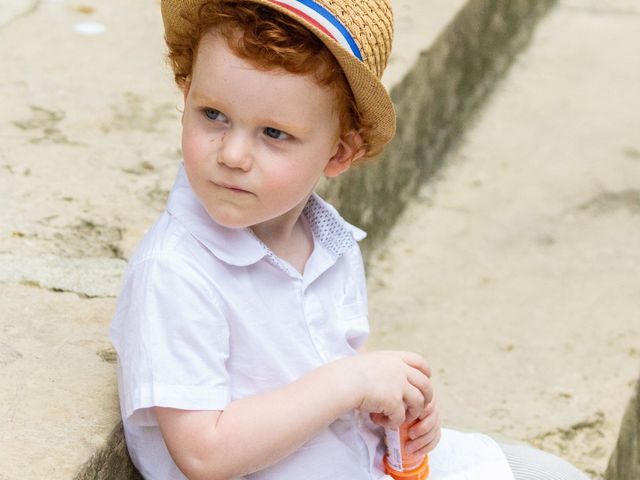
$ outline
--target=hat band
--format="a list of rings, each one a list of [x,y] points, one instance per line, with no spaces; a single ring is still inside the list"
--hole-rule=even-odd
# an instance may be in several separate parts
[[[354,55],[358,60],[363,61],[360,51],[353,37],[345,26],[328,10],[321,5],[312,0],[270,0],[271,2],[280,6],[288,10],[297,16],[318,28]]]

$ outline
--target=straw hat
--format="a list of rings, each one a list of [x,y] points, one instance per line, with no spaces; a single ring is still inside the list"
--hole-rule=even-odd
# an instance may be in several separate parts
[[[390,54],[393,34],[393,22],[390,0],[242,0],[269,7],[300,22],[317,36],[333,54],[341,66],[350,85],[360,112],[365,123],[372,126],[372,137],[377,145],[384,145],[394,136],[396,119],[392,102],[380,79],[385,68]],[[207,0],[162,0],[161,7],[167,41],[171,41],[176,32],[181,30],[184,20],[181,14],[199,9]]]

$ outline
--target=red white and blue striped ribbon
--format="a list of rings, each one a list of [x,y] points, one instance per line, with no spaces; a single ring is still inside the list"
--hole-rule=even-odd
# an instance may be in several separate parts
[[[271,2],[284,8],[310,23],[325,33],[353,54],[358,60],[363,61],[360,51],[353,37],[349,31],[331,12],[321,5],[312,0],[270,0]]]

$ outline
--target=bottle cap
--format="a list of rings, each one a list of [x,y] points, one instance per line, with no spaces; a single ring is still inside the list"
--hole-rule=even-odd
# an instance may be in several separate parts
[[[385,455],[384,462],[385,472],[395,480],[426,480],[429,474],[429,470],[428,455],[425,456],[424,460],[421,465],[414,469],[401,472],[394,469],[389,465],[387,461],[387,457]]]

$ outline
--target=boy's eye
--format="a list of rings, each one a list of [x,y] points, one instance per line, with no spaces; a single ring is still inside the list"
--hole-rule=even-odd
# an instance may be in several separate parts
[[[266,135],[271,138],[279,140],[285,140],[291,137],[290,136],[290,135],[282,131],[272,127],[268,127],[264,129],[265,136]]]
[[[204,108],[203,111],[204,114],[207,119],[217,121],[226,121],[226,119],[225,115],[221,112],[215,109],[209,108]]]

